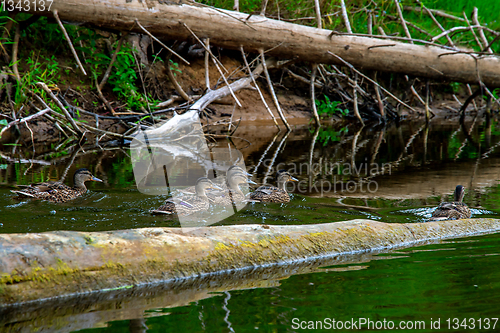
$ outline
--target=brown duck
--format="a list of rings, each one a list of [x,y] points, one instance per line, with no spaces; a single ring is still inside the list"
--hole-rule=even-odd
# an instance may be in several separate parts
[[[241,190],[239,186],[245,184],[256,184],[256,183],[248,179],[247,172],[235,171],[228,172],[228,179],[227,177],[228,188],[221,186],[224,190],[224,191],[211,192],[207,194],[207,196],[210,202],[215,205],[230,206],[234,203],[242,202],[246,200],[245,195]]]
[[[286,203],[290,201],[290,197],[286,189],[286,185],[288,181],[298,181],[296,178],[292,177],[288,171],[284,170],[279,170],[276,175],[277,183],[277,187],[273,186],[261,186],[251,193],[250,200],[261,202]]]
[[[90,171],[84,168],[76,170],[73,177],[74,183],[74,187],[68,186],[60,182],[45,182],[36,184],[32,184],[27,186],[19,185],[21,187],[25,187],[21,190],[10,190],[17,195],[16,199],[30,198],[44,200],[59,203],[66,202],[82,195],[87,191],[85,184],[88,181],[96,181],[101,182],[103,181],[92,175]]]
[[[467,205],[462,202],[465,193],[465,189],[462,185],[458,185],[455,190],[454,195],[454,202],[442,202],[436,209],[432,214],[431,221],[442,220],[451,220],[469,218],[471,217],[471,212]]]
[[[196,185],[195,184],[196,195],[173,198],[167,199],[164,204],[157,209],[149,211],[153,214],[177,214],[179,216],[185,216],[208,210],[210,206],[206,191],[208,189],[212,189],[223,190],[214,184],[206,177],[198,178]]]

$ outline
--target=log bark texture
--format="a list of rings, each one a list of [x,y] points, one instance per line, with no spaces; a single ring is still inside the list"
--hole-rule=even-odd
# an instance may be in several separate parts
[[[195,3],[183,4],[160,3],[154,0],[141,1],[137,0],[54,0],[51,10],[57,10],[61,20],[82,23],[99,28],[144,33],[135,22],[136,19],[154,35],[158,37],[176,40],[185,40],[193,37],[186,25],[200,38],[210,38],[211,44],[237,50],[242,46],[248,51],[257,52],[261,49],[268,50],[268,54],[283,58],[294,58],[315,63],[331,63],[341,65],[340,61],[329,55],[328,50],[359,68],[394,72],[439,79],[471,83],[476,83],[480,80],[489,87],[500,87],[500,58],[494,55],[481,57],[460,53],[451,55],[449,50],[433,46],[425,46],[366,37],[333,34],[328,30],[298,25],[266,18],[262,16],[217,9]],[[39,11],[34,14],[52,17],[52,11]]]
[[[469,219],[465,220],[399,224],[361,220],[311,225],[289,226],[247,225],[192,228],[149,228],[102,232],[81,232],[61,231],[20,234],[0,234],[0,318],[10,305],[65,296],[74,296],[105,291],[134,288],[150,284],[162,284],[175,281],[203,279],[210,275],[220,279],[226,279],[243,270],[253,270],[264,267],[269,271],[283,264],[301,264],[308,265],[308,261],[324,257],[411,246],[427,241],[468,236],[500,230],[500,219]]]

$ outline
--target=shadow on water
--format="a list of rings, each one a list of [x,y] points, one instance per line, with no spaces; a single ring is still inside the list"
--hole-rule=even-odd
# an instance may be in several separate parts
[[[48,331],[74,331],[86,328],[114,332],[176,331],[235,331],[263,329],[295,332],[294,320],[350,319],[359,317],[427,321],[440,318],[442,328],[447,318],[459,315],[463,317],[494,317],[498,310],[490,304],[499,304],[500,287],[498,270],[499,238],[497,234],[454,241],[447,241],[381,254],[374,253],[330,259],[299,266],[285,266],[235,274],[225,279],[187,281],[122,290],[69,300],[56,300],[51,306],[17,309],[14,320],[7,314],[0,319],[1,331],[25,331],[37,328]],[[498,217],[500,190],[500,125],[497,120],[485,121],[476,118],[462,127],[454,121],[441,120],[428,126],[419,121],[377,128],[341,126],[316,130],[302,126],[289,133],[276,133],[273,126],[240,126],[237,133],[245,141],[234,137],[231,144],[240,149],[253,180],[259,183],[273,183],[273,174],[280,169],[289,169],[300,181],[297,185],[289,184],[292,200],[287,204],[252,204],[219,224],[263,223],[268,224],[303,224],[332,222],[357,218],[367,218],[395,223],[424,221],[439,202],[450,199],[455,186],[462,183],[468,190],[464,201],[472,208],[475,217]],[[100,231],[142,227],[179,226],[178,220],[163,216],[151,216],[148,211],[159,206],[166,198],[145,195],[136,190],[128,147],[85,148],[74,155],[42,151],[33,158],[31,148],[24,151],[17,147],[3,146],[0,157],[0,233],[64,230]],[[60,179],[67,169],[68,175],[84,166],[105,182],[91,185],[86,195],[68,203],[58,204],[30,200],[14,201],[9,190],[18,184]]]

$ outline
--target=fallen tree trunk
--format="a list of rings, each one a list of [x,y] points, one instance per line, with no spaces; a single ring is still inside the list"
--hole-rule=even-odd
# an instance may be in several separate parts
[[[145,32],[137,25],[136,20],[155,36],[178,40],[185,40],[193,37],[189,29],[200,38],[210,38],[211,44],[237,50],[243,45],[246,51],[258,52],[262,49],[268,50],[268,54],[283,58],[295,58],[316,63],[329,63],[343,65],[340,61],[327,53],[330,51],[359,68],[395,72],[438,79],[472,83],[476,83],[480,80],[489,87],[500,87],[500,59],[493,55],[483,56],[459,53],[434,46],[426,46],[358,36],[334,34],[330,31],[270,19],[260,16],[212,8],[199,4],[169,4],[151,0],[144,1],[102,0],[85,1],[77,0],[54,0],[51,10],[57,10],[60,18],[65,21],[81,22],[94,27],[124,31]],[[48,11],[30,12],[37,15],[54,16]]]
[[[432,240],[461,237],[500,230],[500,219],[469,219],[465,220],[399,224],[360,220],[312,225],[290,226],[247,225],[192,228],[149,228],[104,232],[79,232],[61,231],[21,234],[0,234],[0,316],[7,306],[31,301],[63,296],[76,296],[108,290],[127,289],[146,285],[212,277],[224,279],[244,270],[253,270],[264,267],[268,270],[282,264],[307,264],[310,260],[328,256],[366,252],[413,245]]]

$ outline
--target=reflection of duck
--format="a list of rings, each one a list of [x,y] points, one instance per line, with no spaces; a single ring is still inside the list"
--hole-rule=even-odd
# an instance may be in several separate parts
[[[471,212],[466,204],[462,202],[465,193],[465,189],[462,185],[458,185],[455,190],[454,195],[454,202],[442,202],[436,209],[433,213],[431,219],[432,221],[441,220],[450,220],[467,218],[471,218]]]
[[[293,177],[285,170],[279,170],[276,175],[277,183],[277,187],[273,186],[261,186],[251,193],[250,198],[251,200],[263,202],[268,202],[283,203],[291,201],[289,195],[286,189],[286,185],[288,181],[299,181]]]
[[[18,195],[16,198],[29,198],[40,199],[55,202],[66,202],[84,194],[87,190],[85,183],[87,181],[96,181],[101,182],[103,181],[93,176],[89,170],[83,168],[77,170],[74,174],[74,187],[70,187],[60,182],[47,182],[25,186],[22,190],[10,191]]]
[[[208,178],[202,177],[197,180],[195,187],[196,195],[179,198],[173,198],[167,199],[165,203],[157,209],[150,212],[154,214],[172,214],[176,213],[180,216],[186,216],[191,214],[208,210],[209,206],[209,201],[206,194],[206,189],[216,189],[220,190],[222,189],[211,182]]]
[[[256,184],[256,183],[248,179],[247,174],[240,171],[236,171],[234,169],[228,172],[228,179],[227,177],[228,188],[221,192],[210,192],[207,196],[211,203],[218,205],[227,206],[231,206],[233,202],[236,203],[241,202],[245,200],[245,195],[241,190],[239,186],[243,184]],[[241,168],[238,169],[242,170]]]

